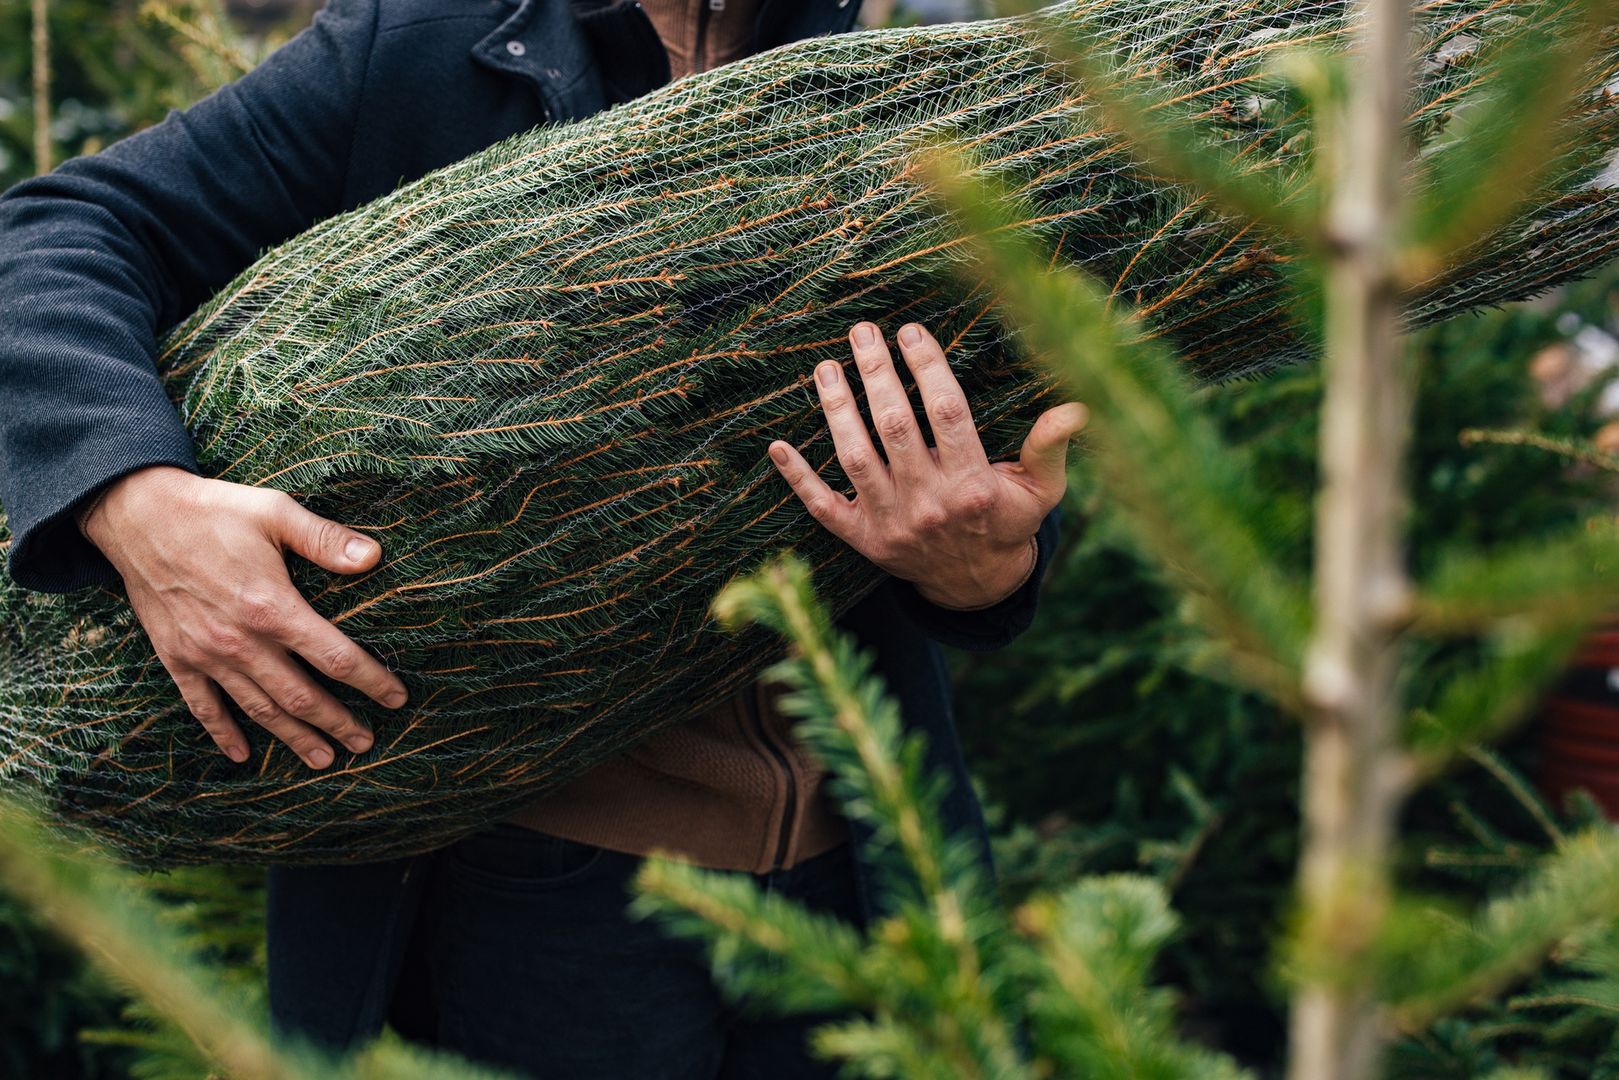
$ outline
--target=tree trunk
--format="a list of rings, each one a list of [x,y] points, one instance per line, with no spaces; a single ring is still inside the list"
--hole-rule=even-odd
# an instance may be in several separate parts
[[[1346,115],[1338,127],[1326,229],[1331,252],[1326,285],[1326,387],[1321,438],[1322,486],[1316,520],[1316,624],[1306,663],[1307,734],[1304,769],[1305,848],[1300,868],[1306,954],[1327,962],[1310,973],[1293,1009],[1290,1076],[1296,1080],[1355,1080],[1373,1075],[1387,1034],[1374,997],[1366,959],[1389,904],[1388,851],[1402,791],[1396,640],[1410,594],[1401,549],[1402,466],[1409,412],[1399,333],[1395,249],[1400,182],[1405,166],[1403,123],[1409,84],[1410,0],[1363,0],[1362,46]]]
[[[52,170],[51,105],[51,78],[49,56],[48,0],[32,0],[32,71],[34,118],[34,153],[36,174],[42,175]]]

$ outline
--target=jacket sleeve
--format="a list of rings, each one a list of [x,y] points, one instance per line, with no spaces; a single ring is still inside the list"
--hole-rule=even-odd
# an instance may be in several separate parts
[[[110,580],[113,569],[78,532],[72,513],[106,484],[141,467],[163,464],[196,470],[191,442],[155,371],[158,336],[248,265],[260,253],[339,209],[366,67],[374,39],[377,0],[333,0],[312,25],[252,72],[196,105],[95,155],[68,162],[49,175],[20,183],[0,198],[0,494],[12,531],[10,569],[18,585],[59,592]]]
[[[924,634],[947,646],[977,652],[993,651],[1009,644],[1030,626],[1036,613],[1043,580],[1057,546],[1060,534],[1060,509],[1053,509],[1043,521],[1036,535],[1037,557],[1034,569],[1023,585],[1008,598],[987,609],[960,611],[941,607],[924,599],[910,583],[894,579],[891,588],[902,611]]]

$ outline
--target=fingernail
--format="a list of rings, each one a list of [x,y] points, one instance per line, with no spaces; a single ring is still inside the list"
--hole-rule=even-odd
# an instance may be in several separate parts
[[[408,693],[402,689],[389,692],[382,701],[386,708],[395,709],[403,706],[408,699]]]
[[[246,761],[248,757],[248,752],[246,748],[239,745],[233,745],[226,748],[226,754],[233,762],[242,763]]]
[[[372,745],[372,737],[366,733],[352,735],[346,741],[346,745],[351,752],[358,754],[366,752]]]
[[[779,466],[784,466],[788,464],[789,456],[785,446],[779,443],[771,444],[768,452],[772,460]]]
[[[876,326],[868,322],[863,322],[856,325],[854,329],[854,340],[857,346],[868,348],[878,344],[878,335]]]
[[[838,381],[840,368],[836,362],[829,361],[821,365],[818,369],[818,377],[822,386],[829,388],[836,386]]]
[[[351,561],[358,562],[365,561],[373,552],[375,548],[375,543],[368,539],[356,536],[350,539],[345,546],[345,554]]]
[[[923,330],[916,324],[908,324],[899,331],[899,340],[903,345],[912,346],[920,345],[923,340]]]
[[[325,748],[320,748],[310,752],[309,757],[309,761],[312,767],[319,769],[329,766],[333,760],[333,756],[330,750]]]

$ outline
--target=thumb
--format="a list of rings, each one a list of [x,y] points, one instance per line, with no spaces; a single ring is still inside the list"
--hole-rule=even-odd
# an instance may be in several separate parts
[[[348,574],[364,571],[376,565],[381,555],[381,547],[375,540],[315,514],[288,496],[277,521],[281,531],[280,541],[285,548],[330,571]]]
[[[1020,465],[1036,490],[1048,496],[1054,503],[1066,487],[1067,454],[1069,442],[1088,422],[1088,409],[1082,404],[1072,401],[1048,410],[1037,419],[1020,452]]]

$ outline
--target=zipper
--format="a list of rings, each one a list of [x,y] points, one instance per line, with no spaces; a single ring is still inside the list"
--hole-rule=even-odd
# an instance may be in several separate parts
[[[784,752],[772,738],[758,704],[756,686],[747,693],[748,713],[756,733],[779,768],[785,780],[786,795],[776,850],[771,863],[771,870],[782,869],[787,854],[798,798],[796,777]]]

